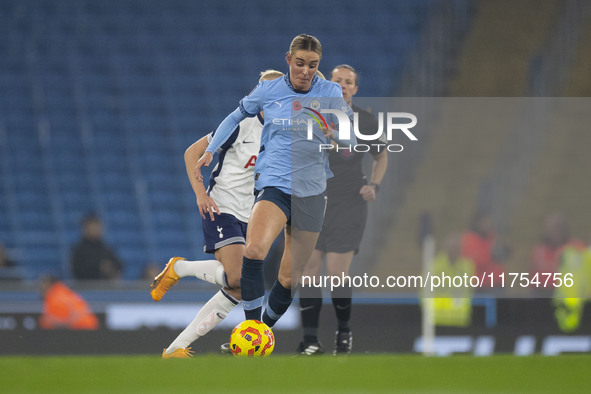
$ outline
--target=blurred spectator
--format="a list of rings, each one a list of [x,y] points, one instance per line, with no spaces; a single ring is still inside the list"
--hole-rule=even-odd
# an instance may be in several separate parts
[[[562,331],[570,333],[576,331],[579,327],[582,319],[585,303],[591,296],[591,251],[581,244],[583,243],[568,243],[561,249],[559,257],[559,263],[557,272],[561,281],[557,280],[554,274],[551,280],[554,287],[553,302],[554,312],[558,325]]]
[[[16,266],[16,263],[12,260],[10,258],[7,253],[6,249],[3,244],[0,244],[0,267],[3,268],[12,267]]]
[[[462,235],[462,255],[467,258],[473,261],[475,265],[475,275],[480,277],[485,274],[488,278],[491,273],[493,277],[492,283],[495,288],[501,284],[501,278],[498,276],[504,272],[504,268],[500,262],[505,260],[508,256],[509,252],[509,248],[498,240],[494,233],[493,222],[489,213],[485,211],[477,211],[471,219],[470,229]],[[487,279],[483,287],[490,287],[491,280]]]
[[[0,243],[0,280],[18,280],[22,279],[22,272],[20,268],[16,263],[16,262],[12,260],[8,254],[4,245]]]
[[[543,290],[553,297],[552,303],[557,324],[562,331],[569,333],[575,332],[580,325],[586,300],[591,296],[591,252],[583,242],[571,236],[568,224],[564,216],[558,211],[547,215],[544,221],[542,235],[539,243],[535,245],[532,251],[530,269],[530,276],[532,280],[532,285]],[[572,281],[567,286],[565,280],[570,277]]]
[[[435,324],[439,326],[457,326],[464,327],[470,325],[472,313],[471,300],[473,289],[469,286],[456,286],[445,284],[441,287],[437,288],[432,295],[435,298],[433,303],[434,307]],[[460,234],[451,234],[444,239],[443,244],[443,250],[436,255],[433,265],[433,275],[454,277],[457,276],[461,277],[474,275],[475,269],[474,263],[470,259],[463,257],[461,253],[462,243],[462,238]]]
[[[103,241],[103,228],[100,220],[96,215],[92,214],[85,217],[82,222],[83,232],[82,238],[73,248],[71,259],[71,266],[73,275],[76,279],[83,280],[110,280],[119,278],[122,272],[123,264],[110,247]]]
[[[585,248],[585,245],[579,240],[571,238],[569,227],[564,217],[561,213],[555,212],[547,215],[544,221],[542,235],[539,243],[532,250],[530,266],[530,272],[532,276],[536,273],[551,273],[558,272],[561,254],[564,248],[568,245],[578,248]]]
[[[85,300],[78,294],[69,288],[55,277],[45,276],[41,279],[40,286],[41,293],[44,301],[43,309],[43,313],[40,319],[40,326],[45,329],[54,329],[63,328],[75,330],[94,330],[98,329],[99,325],[97,317],[93,314]]]

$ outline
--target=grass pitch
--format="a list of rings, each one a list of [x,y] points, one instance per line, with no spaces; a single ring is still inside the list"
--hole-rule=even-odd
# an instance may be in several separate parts
[[[440,358],[427,358],[415,355],[354,355],[347,357],[298,357],[278,355],[263,359],[252,359],[218,355],[206,355],[187,360],[163,360],[155,356],[92,356],[26,357],[6,356],[0,357],[0,392],[5,393],[205,393],[249,392],[338,393],[349,392],[353,393],[374,392],[433,393],[588,393],[591,386],[591,355],[546,357],[538,356],[525,357],[505,356],[482,357],[460,356]]]

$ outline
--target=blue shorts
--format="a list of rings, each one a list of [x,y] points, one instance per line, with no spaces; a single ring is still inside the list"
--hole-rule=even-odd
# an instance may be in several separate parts
[[[322,230],[323,219],[325,214],[327,198],[325,194],[306,197],[300,197],[292,196],[274,187],[266,187],[261,191],[255,190],[255,203],[263,200],[272,202],[280,208],[288,219],[287,224],[301,231],[318,232]]]
[[[245,244],[246,233],[247,229],[247,223],[241,221],[234,217],[233,215],[224,213],[220,214],[214,213],[214,221],[210,220],[209,216],[206,216],[206,219],[202,220],[202,224],[205,243],[204,250],[207,253],[212,253],[224,246],[232,244]]]

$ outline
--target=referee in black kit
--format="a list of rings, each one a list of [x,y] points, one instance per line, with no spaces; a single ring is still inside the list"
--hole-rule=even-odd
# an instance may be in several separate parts
[[[374,160],[371,178],[369,183],[363,171],[363,160],[365,153],[356,152],[352,149],[330,150],[329,157],[330,170],[334,173],[334,177],[328,180],[327,189],[328,202],[322,230],[313,253],[303,275],[314,276],[321,274],[323,261],[326,257],[327,275],[341,277],[348,274],[353,257],[358,251],[366,224],[368,210],[367,203],[375,200],[379,187],[388,165],[388,157],[385,149],[379,150],[374,145],[369,152]],[[322,287],[309,286],[300,288],[300,306],[304,336],[303,340],[299,345],[297,351],[304,355],[324,354],[324,349],[317,336],[320,312],[322,305]],[[335,340],[334,354],[349,354],[352,349],[352,333],[349,326],[352,300],[352,287],[348,285],[333,289],[331,294],[338,324]],[[358,75],[353,67],[344,64],[335,67],[331,72],[330,80],[339,84],[342,88],[343,96],[347,103],[359,116],[359,131],[374,132],[379,128],[375,117],[370,113],[352,105],[352,99],[358,90]]]

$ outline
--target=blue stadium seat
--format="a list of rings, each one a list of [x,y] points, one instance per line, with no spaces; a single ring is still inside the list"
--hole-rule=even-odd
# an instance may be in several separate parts
[[[18,206],[24,211],[31,211],[35,212],[40,211],[50,211],[50,205],[46,195],[32,191],[24,191],[17,194],[18,199],[17,200]]]
[[[104,203],[107,207],[109,214],[128,215],[135,217],[137,214],[137,204],[136,197],[134,193],[126,193],[121,191],[115,190],[104,190],[102,193],[101,198]]]
[[[29,247],[22,251],[27,270],[31,272],[35,278],[43,274],[48,274],[60,276],[62,273],[61,264],[62,266],[62,259],[57,247],[49,245],[43,246],[36,245],[33,247]]]
[[[67,212],[71,212],[75,213],[71,219],[78,224],[81,217],[80,212],[88,212],[93,211],[93,198],[90,190],[90,186],[86,177],[77,177],[66,178],[62,176],[64,180],[59,192],[61,200],[66,212],[67,217],[70,217]]]
[[[25,236],[29,239],[44,240],[48,237],[54,238],[55,236],[54,232],[55,228],[51,211],[48,209],[21,211],[18,217],[19,222],[22,229],[27,232]]]
[[[138,226],[138,228],[132,229],[124,229],[110,228],[106,236],[106,238],[109,242],[120,246],[121,247],[134,247],[138,248],[145,247],[145,239]]]
[[[172,174],[168,172],[154,172],[150,174],[146,174],[146,179],[148,183],[149,191],[153,191],[160,190],[171,192],[177,192],[182,190],[186,190],[185,186],[187,181],[185,178],[185,173],[183,172],[179,174]]]
[[[164,208],[160,208],[160,209],[152,212],[152,218],[153,224],[157,231],[162,231],[166,232],[172,229],[176,229],[183,225],[184,221],[184,218],[180,211],[176,211]]]
[[[42,167],[37,165],[30,167],[24,165],[17,168],[23,168],[27,170],[33,169],[33,171],[24,172],[13,178],[13,183],[15,187],[18,198],[18,193],[25,192],[30,192],[42,195],[47,196],[48,190],[45,181],[39,174],[42,174]],[[38,173],[33,172],[35,171],[39,171]]]

